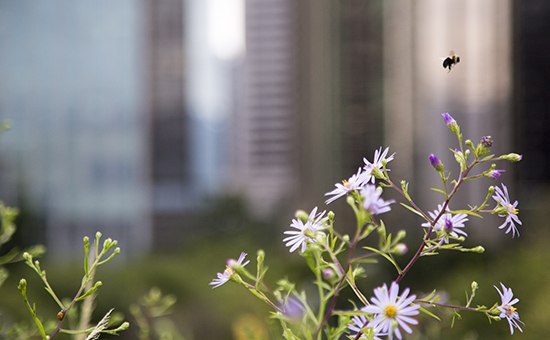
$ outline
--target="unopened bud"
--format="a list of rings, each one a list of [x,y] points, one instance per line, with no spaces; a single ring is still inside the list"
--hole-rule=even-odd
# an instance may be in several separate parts
[[[303,210],[299,210],[295,212],[295,217],[301,220],[302,220],[303,223],[307,223],[309,219],[309,214],[307,213]]]
[[[335,277],[335,273],[333,269],[331,268],[327,268],[323,270],[322,274],[324,279],[329,280]]]
[[[463,153],[459,150],[455,149],[454,151],[454,155],[455,159],[459,164],[463,164],[465,162],[465,158]]]
[[[400,255],[403,255],[407,253],[408,252],[408,248],[406,244],[402,243],[398,243],[394,248],[392,251],[392,253]]]
[[[18,288],[19,291],[24,295],[26,291],[27,283],[25,279],[23,278],[22,278],[19,283]]]
[[[257,259],[258,263],[263,263],[263,262],[265,258],[265,251],[261,249],[260,248],[257,252]]]
[[[444,116],[445,123],[450,129],[454,134],[459,135],[460,133],[460,129],[455,119],[448,114],[450,113],[442,113],[443,118]]]
[[[510,154],[502,156],[500,157],[507,160],[511,162],[520,162],[518,161],[522,160],[522,155],[521,155],[514,153],[510,153]]]
[[[429,159],[432,166],[435,170],[439,172],[443,172],[444,168],[444,165],[433,153],[429,155]]]
[[[32,256],[32,255],[27,252],[24,252],[23,255],[22,255],[25,260],[28,261],[32,262],[33,257]]]
[[[492,136],[483,136],[481,139],[480,143],[484,146],[488,148],[489,148],[493,145],[493,141],[491,137]]]
[[[501,175],[501,172],[505,172],[505,170],[501,170],[493,169],[494,170],[490,170],[487,174],[487,178],[488,177],[494,180],[499,179]]]
[[[476,151],[477,151],[478,158],[488,153],[489,152],[489,148],[492,146],[493,142],[491,136],[483,136],[481,139],[480,143],[479,143]]]
[[[480,253],[483,253],[485,250],[486,249],[482,246],[478,246],[471,249],[472,252]]]

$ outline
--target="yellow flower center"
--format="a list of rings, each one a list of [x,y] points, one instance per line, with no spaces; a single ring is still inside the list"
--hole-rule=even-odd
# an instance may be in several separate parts
[[[349,189],[351,185],[347,180],[343,180],[342,182],[345,187]]]
[[[512,206],[510,203],[507,208],[508,213],[511,214],[517,215],[518,213],[518,209],[516,208],[512,208]]]
[[[504,308],[506,312],[506,316],[510,316],[509,317],[516,313],[516,308],[510,305],[506,305],[502,307]]]
[[[392,318],[396,315],[397,311],[397,308],[395,306],[391,305],[390,305],[385,308],[384,313],[387,317]]]
[[[303,235],[312,239],[315,239],[316,235],[316,233],[311,229],[306,227],[303,231]]]
[[[233,269],[231,267],[227,266],[226,267],[226,268],[224,272],[228,274],[228,275],[232,275],[233,273]]]

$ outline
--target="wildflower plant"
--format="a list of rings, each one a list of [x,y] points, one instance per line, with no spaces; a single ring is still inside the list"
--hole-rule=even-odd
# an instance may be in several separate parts
[[[94,281],[95,272],[98,267],[110,261],[120,252],[120,248],[116,247],[118,242],[109,238],[103,241],[103,247],[100,249],[101,233],[97,231],[91,252],[89,237],[84,237],[84,274],[81,281],[80,286],[72,299],[60,299],[51,286],[46,275],[46,271],[42,269],[39,261],[34,258],[43,255],[47,249],[42,245],[31,246],[23,251],[15,247],[0,256],[0,288],[8,276],[8,272],[4,265],[19,261],[23,261],[38,274],[44,285],[46,290],[61,309],[53,318],[43,319],[38,314],[36,305],[30,302],[27,296],[27,280],[23,277],[19,282],[18,289],[23,298],[24,303],[27,307],[36,326],[36,329],[29,329],[25,323],[17,323],[13,325],[5,324],[0,317],[0,339],[26,339],[33,338],[37,335],[44,340],[53,339],[58,333],[65,333],[81,339],[90,340],[98,339],[102,334],[118,335],[118,332],[125,330],[129,327],[129,322],[124,322],[114,328],[108,328],[116,323],[112,314],[113,309],[109,310],[95,326],[89,327],[90,320],[93,308],[93,299],[98,290],[102,285],[101,281]],[[0,248],[10,241],[16,230],[15,220],[20,211],[16,208],[9,207],[0,201]],[[75,306],[81,302],[79,325],[84,328],[78,330],[62,328],[64,321],[73,317],[77,317],[77,313]],[[10,129],[11,121],[7,120],[0,123],[0,133]]]
[[[262,250],[258,251],[256,275],[243,268],[249,261],[244,262],[246,254],[242,253],[238,260],[229,260],[225,271],[210,283],[216,289],[230,280],[243,286],[272,307],[272,318],[279,320],[284,338],[288,340],[303,339],[401,339],[415,330],[420,312],[439,320],[436,308],[451,308],[458,317],[458,311],[467,311],[485,314],[491,320],[507,319],[511,334],[522,324],[515,306],[519,299],[513,297],[512,290],[501,283],[502,291],[495,287],[502,299],[489,308],[483,305],[471,306],[479,286],[475,281],[470,285],[471,293],[464,305],[447,305],[439,302],[439,294],[434,290],[427,297],[419,298],[400,283],[421,257],[438,254],[442,250],[483,253],[484,247],[465,248],[461,243],[467,238],[468,219],[481,217],[485,214],[494,214],[506,219],[498,228],[519,237],[518,202],[510,199],[506,185],[488,187],[486,196],[481,204],[456,210],[450,208],[450,202],[465,182],[488,177],[493,180],[499,180],[505,171],[496,169],[496,165],[488,163],[504,160],[519,162],[523,156],[513,153],[496,157],[489,152],[494,140],[489,136],[484,136],[476,146],[471,140],[464,141],[458,122],[447,113],[443,113],[444,122],[458,139],[458,147],[450,149],[459,167],[457,178],[451,179],[451,174],[435,154],[427,155],[427,159],[442,179],[441,188],[433,189],[441,195],[441,200],[436,209],[426,210],[419,207],[409,193],[407,181],[394,182],[389,175],[388,163],[394,159],[395,153],[388,156],[390,148],[375,150],[373,163],[364,158],[364,167],[324,196],[331,196],[325,203],[329,204],[339,199],[345,199],[355,214],[357,223],[353,235],[342,235],[334,225],[335,216],[333,212],[319,211],[316,206],[310,213],[298,211],[282,241],[289,251],[302,256],[315,277],[316,297],[312,297],[287,278],[279,280],[275,289],[268,288],[263,279],[267,269],[264,263],[265,255]],[[406,235],[405,230],[389,233],[380,216],[400,206],[425,220],[418,226],[424,230],[423,238],[408,245],[403,242]],[[364,276],[365,266],[376,262],[379,257],[391,262],[396,271],[392,282],[379,282],[376,277],[370,278],[377,287],[372,293],[361,291],[356,281]],[[351,310],[336,310],[338,298],[343,289],[351,289],[356,299]],[[398,203],[384,198],[384,190],[395,190],[403,199]],[[416,249],[403,267],[396,261],[396,257],[405,255],[410,247]],[[378,237],[378,247],[363,245],[365,238]]]
[[[45,324],[38,315],[35,304],[30,302],[27,296],[27,280],[23,278],[20,280],[18,288],[37,328],[41,338],[45,340],[52,339],[59,333],[75,334],[83,334],[87,335],[86,339],[97,339],[102,334],[116,334],[121,331],[125,330],[129,327],[129,323],[125,322],[115,328],[108,329],[109,321],[111,317],[112,309],[106,313],[98,324],[93,327],[88,327],[88,318],[92,309],[91,302],[93,296],[102,285],[101,281],[94,282],[94,274],[97,267],[106,263],[120,253],[120,248],[116,247],[117,241],[109,238],[104,240],[102,249],[100,245],[102,234],[97,231],[93,246],[91,253],[90,250],[90,241],[88,237],[84,237],[84,274],[82,278],[80,286],[72,299],[65,301],[59,298],[50,285],[46,275],[46,271],[42,269],[38,260],[34,260],[32,255],[26,251],[23,255],[26,264],[36,272],[41,279],[47,291],[60,308],[57,318],[57,323],[52,329],[48,329]],[[80,323],[85,325],[86,329],[72,330],[63,328],[63,323],[69,315],[74,314],[76,304],[82,302],[82,309]]]

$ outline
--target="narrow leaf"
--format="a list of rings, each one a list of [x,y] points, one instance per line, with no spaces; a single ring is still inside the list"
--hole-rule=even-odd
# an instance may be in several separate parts
[[[442,193],[442,194],[446,195],[445,191],[444,191],[440,189],[435,188],[431,188],[431,190]]]
[[[401,202],[400,203],[400,204],[414,213],[422,217],[423,218],[425,217],[419,212],[413,208]]]
[[[422,307],[420,307],[419,310],[424,313],[434,318],[439,321],[441,321],[441,319],[437,316],[429,311]]]

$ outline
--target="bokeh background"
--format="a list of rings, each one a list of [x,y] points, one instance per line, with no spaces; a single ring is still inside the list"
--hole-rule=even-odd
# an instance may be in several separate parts
[[[507,170],[499,181],[467,182],[452,208],[457,209],[482,202],[488,186],[506,182],[512,199],[520,200],[521,238],[513,239],[497,229],[501,218],[470,219],[466,246],[484,245],[486,254],[447,253],[421,260],[403,282],[419,295],[436,289],[448,292],[452,302],[462,303],[473,279],[482,287],[474,303],[491,305],[500,299],[492,286],[501,282],[514,289],[524,330],[511,336],[506,321],[490,325],[484,315],[464,313],[451,329],[451,315],[442,311],[442,322],[423,320],[408,339],[545,339],[550,329],[549,252],[550,164],[550,2],[543,0],[140,0],[56,1],[0,0],[0,120],[11,120],[12,129],[0,135],[0,199],[21,211],[16,235],[1,251],[43,243],[48,249],[41,261],[55,290],[67,298],[76,292],[82,273],[82,238],[99,232],[118,241],[123,253],[96,273],[104,284],[95,302],[97,321],[112,306],[133,324],[119,339],[137,339],[139,333],[129,308],[155,287],[178,299],[170,315],[160,319],[157,328],[185,339],[247,339],[240,330],[247,327],[272,340],[281,337],[278,328],[269,328],[268,307],[231,283],[213,291],[208,284],[228,259],[247,251],[254,267],[256,250],[265,249],[270,270],[266,279],[271,284],[284,275],[309,292],[311,278],[299,254],[289,254],[281,241],[296,209],[325,208],[323,195],[358,169],[382,145],[397,153],[390,167],[393,180],[408,180],[414,200],[425,210],[434,210],[442,197],[428,188],[440,185],[430,164],[427,155],[435,152],[452,174],[458,172],[450,148],[457,147],[455,138],[444,125],[441,112],[448,112],[459,122],[465,137],[477,143],[482,136],[492,135],[494,154],[520,153],[524,159],[518,164],[499,163],[497,168]],[[56,305],[44,291],[39,278],[23,263],[9,265],[10,277],[0,290],[0,317],[4,326],[20,320],[22,327],[34,327],[16,288],[21,276],[29,280],[29,295],[44,318],[56,318]],[[410,250],[421,242],[420,219],[396,205],[384,219],[390,231],[405,229]],[[379,265],[361,285],[367,291],[394,278],[391,266]],[[338,226],[344,232],[354,225],[351,213],[342,199],[328,207],[336,212]],[[462,60],[450,73],[442,67],[442,61],[453,50]]]

